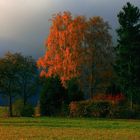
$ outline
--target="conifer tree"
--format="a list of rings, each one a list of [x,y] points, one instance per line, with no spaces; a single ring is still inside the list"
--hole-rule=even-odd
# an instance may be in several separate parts
[[[140,54],[139,56],[140,48],[140,12],[139,8],[135,6],[128,2],[123,8],[118,15],[118,19],[120,26],[118,30],[117,31],[119,39],[118,38],[117,55],[117,60],[116,69],[119,79],[120,86],[123,93],[125,93],[128,98],[130,102],[131,110],[132,108],[134,96],[135,93],[138,93],[140,85],[140,73],[139,75],[140,67]]]

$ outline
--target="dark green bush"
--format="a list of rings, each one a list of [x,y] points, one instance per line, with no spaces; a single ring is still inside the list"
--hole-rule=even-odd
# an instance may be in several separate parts
[[[40,95],[40,114],[43,116],[67,116],[69,113],[68,106],[71,101],[77,101],[82,100],[84,99],[84,95],[80,90],[76,81],[76,79],[71,79],[71,80],[67,82],[67,88],[64,88],[59,78],[57,77],[52,77],[50,78],[42,79],[42,89]]]
[[[135,111],[135,117],[136,119],[140,119],[140,105],[136,104],[132,106],[134,107],[133,108]]]
[[[6,106],[0,106],[0,117],[5,117],[3,118],[9,117],[8,107]]]
[[[130,108],[126,108],[123,106],[115,106],[117,107],[113,107],[111,110],[111,116],[109,117],[114,118],[124,118],[129,119],[130,118],[134,118],[134,113],[135,115],[134,110],[128,109]]]
[[[110,115],[111,103],[107,101],[99,101],[88,100],[84,101],[76,102],[71,102],[69,106],[70,108],[70,116],[73,117],[106,117]]]
[[[111,118],[116,118],[127,119],[131,119],[140,118],[140,107],[136,105],[135,104],[132,110],[130,107],[129,102],[123,102],[123,104],[121,103],[122,104],[117,104],[112,106],[110,112],[111,112],[110,115]]]
[[[13,104],[13,115],[18,117],[21,116],[21,110],[22,110],[24,106],[23,101],[22,99],[17,99]]]
[[[131,108],[130,110],[129,102],[123,102],[115,104],[111,103],[110,101],[102,100],[84,100],[86,101],[72,102],[70,103],[69,107],[70,113],[70,117],[101,117],[106,118],[104,117],[113,118],[130,119],[140,119],[140,106],[138,105],[134,105],[132,110]]]
[[[69,102],[75,101],[79,101],[84,100],[84,94],[81,90],[78,84],[78,80],[75,78],[72,79],[67,82],[67,88],[66,93],[67,91],[66,95],[67,93],[66,101],[69,105],[71,103]]]
[[[97,101],[95,102],[89,107],[90,113],[91,114],[96,117],[106,117],[110,115],[110,111],[112,104],[110,102],[106,101]]]
[[[42,116],[58,116],[62,114],[61,111],[63,107],[65,99],[67,94],[66,95],[66,91],[65,89],[62,85],[59,78],[57,77],[50,77],[52,78],[48,78],[43,81],[43,85],[42,90],[40,94],[40,112]]]
[[[140,110],[135,110],[135,117],[136,119],[140,119]]]
[[[21,116],[25,117],[29,117],[33,116],[34,112],[34,109],[32,105],[28,104],[24,105],[23,100],[21,99],[16,100],[13,104],[13,115],[18,117]]]
[[[21,110],[21,116],[26,117],[30,117],[34,115],[34,110],[33,106],[32,106],[28,104],[24,106]]]

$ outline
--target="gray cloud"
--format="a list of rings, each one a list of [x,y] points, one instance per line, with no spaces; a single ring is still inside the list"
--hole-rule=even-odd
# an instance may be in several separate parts
[[[50,16],[54,13],[67,10],[71,12],[75,15],[84,15],[88,17],[91,16],[102,16],[105,20],[109,22],[113,29],[114,30],[117,26],[117,18],[116,16],[122,7],[128,0],[73,0],[36,0],[38,1],[32,0],[0,0],[0,55],[4,54],[7,51],[17,52],[21,52],[25,54],[26,55],[32,55],[37,58],[42,55],[43,55],[44,51],[43,43],[48,34],[50,24],[52,24],[47,20],[52,17]],[[131,0],[129,1],[136,5],[140,7],[140,1],[138,0]],[[112,33],[114,37],[114,31]]]

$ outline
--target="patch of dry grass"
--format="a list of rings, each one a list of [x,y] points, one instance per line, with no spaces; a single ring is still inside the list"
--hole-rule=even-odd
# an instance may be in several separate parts
[[[139,140],[140,138],[140,132],[138,131],[125,129],[115,130],[117,129],[112,130],[106,129],[89,129],[71,128],[57,128],[35,127],[15,127],[9,126],[11,127],[6,127],[2,126],[1,128],[0,126],[0,139],[3,140],[113,140]]]
[[[140,121],[126,120],[104,120],[84,119],[79,119],[47,118],[14,118],[10,119],[0,119],[0,140],[140,140]]]

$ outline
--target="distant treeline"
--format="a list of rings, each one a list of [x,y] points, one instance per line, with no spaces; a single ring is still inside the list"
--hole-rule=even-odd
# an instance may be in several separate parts
[[[119,28],[116,30],[118,37],[117,45],[115,47],[112,42],[112,38],[110,34],[110,25],[100,17],[93,17],[87,18],[84,16],[79,16],[73,17],[71,13],[67,11],[53,15],[51,22],[50,32],[45,42],[46,48],[45,55],[37,60],[37,63],[31,56],[24,56],[19,53],[6,53],[4,57],[0,59],[0,93],[8,100],[9,110],[9,115],[13,117],[13,108],[22,116],[30,115],[34,112],[32,106],[28,100],[37,93],[39,93],[38,103],[35,110],[36,114],[45,115],[60,115],[105,117],[109,116],[118,117],[128,116],[136,118],[140,113],[140,54],[139,56],[140,48],[140,9],[128,2],[121,10],[118,15]],[[115,115],[119,113],[119,116]]]

